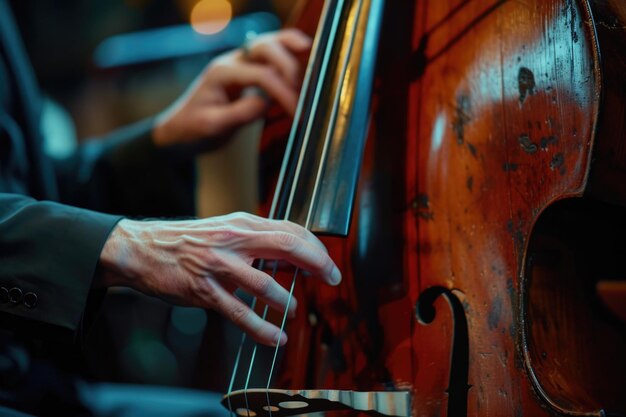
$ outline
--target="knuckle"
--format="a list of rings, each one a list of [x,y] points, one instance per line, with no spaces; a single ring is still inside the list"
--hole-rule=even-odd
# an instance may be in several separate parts
[[[228,266],[226,262],[222,257],[215,254],[209,254],[207,260],[209,264],[210,262],[211,268],[211,269],[218,273],[222,275],[226,274],[228,270]]]
[[[228,313],[230,320],[234,323],[239,324],[244,323],[247,318],[249,314],[249,310],[246,306],[242,305],[237,305],[232,307]]]
[[[255,274],[251,274],[249,280],[251,291],[257,295],[263,297],[268,295],[271,291],[272,283],[269,278]]]
[[[320,269],[326,274],[330,275],[333,271],[335,267],[335,265],[332,259],[327,254],[320,251],[319,255]]]
[[[236,228],[225,228],[214,231],[213,236],[213,241],[219,245],[227,245],[233,243],[237,240],[241,239],[244,235],[243,231]]]
[[[260,218],[251,217],[246,219],[244,224],[249,234],[257,231],[266,230],[269,228],[266,225],[267,220]]]
[[[308,233],[307,230],[298,224],[294,222],[286,220],[283,224],[296,235],[303,237]]]
[[[225,278],[229,278],[231,274],[230,271],[231,268],[229,264],[223,257],[220,253],[215,253],[218,252],[213,250],[209,250],[205,252],[203,259],[207,270],[212,274],[221,277]]]
[[[298,244],[297,236],[293,234],[286,232],[275,232],[275,241],[278,247],[284,251],[289,252],[293,251],[297,248]]]
[[[257,223],[260,219],[259,217],[250,213],[244,212],[238,212],[238,214],[245,222],[250,223]]]
[[[212,283],[205,279],[197,284],[189,287],[189,292],[188,296],[191,297],[199,296],[208,306],[214,308],[219,305],[219,296],[217,291]]]
[[[241,221],[244,217],[244,213],[240,211],[235,211],[237,212],[232,212],[226,215],[222,216],[220,216],[220,219],[224,221],[232,224],[234,222]]]

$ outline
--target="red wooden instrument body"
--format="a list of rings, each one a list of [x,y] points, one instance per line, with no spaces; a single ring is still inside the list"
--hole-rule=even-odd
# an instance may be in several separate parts
[[[626,225],[626,132],[626,4],[621,0],[476,0],[407,1],[387,0],[372,108],[371,126],[349,238],[325,238],[325,243],[343,271],[344,282],[335,289],[302,279],[295,294],[299,302],[298,316],[288,324],[289,337],[276,386],[280,388],[327,388],[365,390],[411,390],[413,416],[481,416],[598,415],[626,410],[626,333],[624,325],[603,308],[594,291],[596,280],[626,278],[624,232]],[[304,3],[296,25],[311,33],[316,26],[322,0]]]

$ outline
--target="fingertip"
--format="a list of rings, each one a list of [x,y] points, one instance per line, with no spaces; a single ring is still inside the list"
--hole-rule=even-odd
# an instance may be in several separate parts
[[[311,38],[303,33],[301,33],[301,35],[298,39],[299,45],[298,45],[302,50],[309,49],[312,45],[312,38]]]
[[[295,35],[297,36],[300,42],[305,45],[310,46],[312,43],[313,39],[307,34],[301,30],[296,28],[294,31]]]
[[[310,48],[313,42],[312,38],[305,33],[300,30],[295,28],[283,30],[286,39],[289,43],[289,47],[292,49],[302,51]]]
[[[296,299],[292,297],[289,308],[288,315],[289,318],[294,318],[296,314],[298,303]]]
[[[287,341],[287,337],[285,333],[281,331],[278,327],[271,323],[263,320],[263,324],[259,328],[255,329],[251,329],[245,330],[256,342],[269,347],[283,346]]]
[[[288,339],[286,333],[282,332],[279,331],[276,335],[274,342],[274,346],[283,346],[287,343]]]
[[[341,273],[337,267],[335,265],[332,272],[331,271],[330,281],[330,285],[335,286],[339,285],[341,283],[342,277]]]

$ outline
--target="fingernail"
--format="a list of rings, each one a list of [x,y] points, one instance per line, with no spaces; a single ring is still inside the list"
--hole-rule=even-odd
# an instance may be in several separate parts
[[[341,273],[337,267],[335,266],[331,274],[331,284],[334,285],[338,285],[341,281],[342,278]]]
[[[288,339],[286,334],[283,332],[277,332],[275,340],[277,341],[277,344],[278,346],[282,346],[286,344]]]

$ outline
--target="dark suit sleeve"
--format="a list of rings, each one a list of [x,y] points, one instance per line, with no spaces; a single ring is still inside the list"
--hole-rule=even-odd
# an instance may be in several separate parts
[[[39,202],[24,196],[0,193],[0,283],[2,294],[0,306],[0,323],[32,334],[31,325],[47,330],[58,329],[67,334],[74,334],[79,330],[101,251],[111,231],[121,217],[103,214],[50,202]],[[32,305],[33,293],[36,297],[36,305]]]
[[[154,145],[152,138],[153,119],[148,119],[121,129],[103,138],[89,141],[81,147],[72,157],[55,162],[61,196],[61,200],[70,204],[90,209],[129,216],[148,217],[168,217],[193,216],[195,212],[195,161],[192,151],[172,148],[160,149]]]

